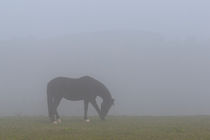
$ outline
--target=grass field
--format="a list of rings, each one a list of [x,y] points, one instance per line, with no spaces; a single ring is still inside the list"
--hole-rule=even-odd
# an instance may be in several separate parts
[[[47,117],[0,117],[0,140],[210,140],[210,116],[196,116],[174,117],[140,117],[116,116],[114,117],[108,117],[106,121],[101,121],[96,117],[92,117],[90,123],[86,123],[86,122],[82,120],[82,117],[67,117],[63,118],[62,124],[54,125],[55,124],[50,124]]]

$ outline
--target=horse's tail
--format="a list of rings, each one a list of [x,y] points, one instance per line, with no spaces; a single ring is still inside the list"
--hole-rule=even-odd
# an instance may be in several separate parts
[[[50,119],[52,116],[52,111],[53,99],[52,95],[50,91],[49,84],[47,87],[47,97],[48,111],[48,115]]]

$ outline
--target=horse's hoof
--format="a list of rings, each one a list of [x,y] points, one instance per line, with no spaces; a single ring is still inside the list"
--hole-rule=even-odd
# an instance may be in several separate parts
[[[59,123],[57,121],[53,121],[53,124],[57,125]]]
[[[60,119],[58,119],[57,122],[60,123],[63,121]]]
[[[88,119],[84,120],[89,123],[91,121]]]

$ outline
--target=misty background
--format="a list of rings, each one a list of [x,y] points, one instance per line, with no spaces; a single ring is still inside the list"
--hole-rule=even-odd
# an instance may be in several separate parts
[[[22,0],[18,1],[10,1],[2,0],[0,6],[0,116],[15,115],[47,115],[46,88],[47,82],[58,76],[63,76],[77,78],[86,75],[92,76],[106,85],[115,100],[115,106],[111,108],[110,114],[115,115],[197,115],[210,114],[210,64],[210,18],[209,1],[205,0],[183,0],[171,1],[161,0],[157,1],[153,0],[144,0],[140,1],[134,0],[112,0],[100,1],[94,0],[84,1],[80,0],[74,1],[51,1],[47,0],[43,1],[39,0],[35,1]],[[83,102],[79,101],[68,101],[64,99],[61,103],[58,110],[61,115],[83,115]],[[90,110],[89,114],[96,115],[95,111],[90,104]]]

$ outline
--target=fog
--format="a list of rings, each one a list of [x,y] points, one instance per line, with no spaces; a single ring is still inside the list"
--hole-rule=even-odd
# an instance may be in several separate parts
[[[95,0],[83,1],[79,0],[75,1],[28,1],[24,0],[16,1],[8,1],[2,0],[0,4],[0,78],[0,116],[17,115],[47,115],[46,87],[48,82],[52,79],[58,76],[63,76],[77,78],[86,75],[92,76],[106,85],[115,100],[115,105],[110,109],[110,114],[115,115],[197,115],[210,114],[210,73],[210,54],[210,19],[209,15],[210,11],[208,7],[210,2],[206,0],[196,1],[183,0],[171,1],[162,0],[156,1],[152,0],[148,1],[126,0],[122,1],[116,0],[97,1]],[[83,102],[79,101],[68,101],[64,99],[58,108],[60,115],[83,115]],[[96,114],[95,110],[90,106],[90,110],[89,114],[94,115]],[[98,99],[99,104],[102,99]]]

